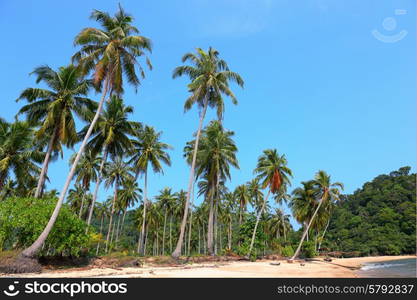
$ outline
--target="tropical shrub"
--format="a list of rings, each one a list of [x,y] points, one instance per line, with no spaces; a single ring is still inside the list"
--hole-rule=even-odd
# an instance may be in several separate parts
[[[294,250],[292,246],[289,245],[285,246],[282,250],[281,255],[284,257],[292,257],[294,253]]]
[[[41,233],[47,223],[54,208],[57,200],[56,198],[43,199],[29,198],[8,198],[0,202],[0,250],[21,249],[31,245]],[[70,211],[70,209],[64,205],[61,210],[57,220],[41,251],[39,252],[39,256],[79,256],[83,254],[88,246],[90,238],[85,232],[86,224]]]

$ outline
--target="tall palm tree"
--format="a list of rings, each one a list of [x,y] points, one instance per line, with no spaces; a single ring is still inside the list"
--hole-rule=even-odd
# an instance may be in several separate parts
[[[79,33],[76,37],[74,43],[82,47],[73,57],[73,61],[78,63],[82,68],[85,74],[93,71],[94,84],[98,87],[102,87],[102,95],[97,108],[96,113],[82,142],[54,210],[47,225],[41,234],[32,245],[23,251],[22,255],[26,257],[32,257],[39,251],[49,234],[56,220],[77,166],[89,138],[101,113],[104,101],[107,94],[113,92],[120,94],[123,92],[123,72],[129,83],[135,87],[141,83],[136,73],[137,66],[143,78],[144,72],[137,59],[139,57],[145,55],[145,51],[151,51],[151,43],[149,39],[142,36],[138,35],[138,29],[132,25],[133,17],[126,13],[119,4],[119,10],[114,17],[110,17],[107,13],[96,10],[92,12],[91,19],[98,21],[103,29],[93,28],[86,28]],[[150,62],[147,58],[146,60],[150,67]]]
[[[339,200],[340,192],[343,188],[343,184],[339,182],[331,183],[331,177],[324,171],[321,170],[316,173],[314,180],[312,181],[314,193],[314,197],[316,200],[320,199],[308,224],[305,228],[303,233],[299,244],[291,260],[294,260],[299,254],[304,240],[321,206],[326,203],[331,201],[335,201]]]
[[[262,208],[264,195],[263,195],[261,186],[259,182],[259,178],[255,178],[253,179],[247,183],[247,187],[248,193],[251,198],[250,204],[251,202],[255,208]],[[256,210],[256,212],[259,212],[259,210]]]
[[[123,211],[123,217],[122,219],[121,232],[124,226],[125,220],[125,219],[128,208],[133,206],[139,201],[143,198],[142,197],[141,195],[142,191],[139,187],[137,181],[136,183],[132,177],[132,180],[125,180],[122,184],[122,188],[120,191],[120,200],[119,202],[121,207]]]
[[[40,127],[35,134],[38,139],[44,136],[49,136],[45,157],[35,193],[35,197],[39,197],[45,181],[52,151],[62,151],[62,144],[70,148],[78,141],[74,117],[75,114],[80,120],[85,121],[91,120],[95,110],[97,109],[97,104],[86,97],[92,85],[92,80],[84,79],[81,69],[73,65],[61,67],[56,71],[48,66],[42,66],[38,67],[31,73],[37,76],[35,83],[44,82],[50,89],[32,88],[28,88],[23,91],[17,100],[25,99],[29,104],[25,105],[19,110],[18,114],[25,114],[28,121],[32,124],[40,124]]]
[[[250,257],[253,246],[258,225],[261,216],[263,212],[268,199],[270,193],[277,194],[285,190],[287,185],[290,185],[289,177],[292,177],[292,172],[287,166],[287,160],[285,155],[279,155],[276,149],[268,149],[263,151],[263,153],[258,159],[257,167],[255,168],[254,172],[257,176],[261,182],[262,189],[268,188],[268,192],[264,199],[262,206],[257,216],[255,225],[249,249],[248,256]]]
[[[105,173],[106,177],[105,185],[107,188],[114,185],[114,192],[111,207],[109,224],[106,241],[106,253],[108,250],[109,244],[112,227],[112,222],[115,211],[116,205],[117,207],[119,187],[127,180],[132,180],[133,177],[131,173],[132,169],[124,162],[121,157],[116,157],[114,161],[110,164],[109,164],[107,169]]]
[[[154,172],[155,173],[163,173],[162,162],[170,167],[171,163],[170,156],[166,151],[172,148],[171,146],[160,141],[162,132],[157,132],[153,127],[145,126],[143,130],[139,131],[132,142],[133,143],[132,156],[129,162],[133,167],[137,177],[140,173],[144,175],[144,203],[141,234],[140,245],[140,253],[144,255],[145,224],[146,220],[147,186],[148,172],[149,164]]]
[[[82,186],[80,184],[76,183],[73,189],[70,189],[68,195],[67,200],[69,204],[72,211],[80,218],[84,208],[84,204],[85,200],[86,192]]]
[[[214,243],[215,213],[220,197],[220,189],[221,183],[230,178],[230,167],[240,168],[236,156],[237,148],[233,140],[234,132],[225,130],[219,121],[212,121],[202,132],[200,143],[197,153],[196,164],[196,178],[204,175],[204,181],[199,183],[200,191],[200,195],[204,189],[206,198],[209,202],[209,206],[208,237],[207,243],[209,254],[214,254]],[[196,140],[188,143],[185,149],[185,153],[188,163],[191,163],[192,157],[192,147]]]
[[[183,56],[182,63],[188,62],[192,65],[179,66],[173,70],[173,78],[185,75],[187,75],[191,81],[188,85],[188,89],[191,94],[187,99],[184,106],[185,111],[188,111],[195,103],[200,111],[200,118],[195,141],[188,185],[187,196],[179,236],[176,247],[172,255],[175,259],[180,256],[184,237],[185,227],[187,223],[187,215],[193,182],[195,178],[194,174],[195,170],[197,151],[204,119],[208,107],[216,108],[218,118],[222,120],[224,109],[224,103],[222,95],[226,95],[230,97],[233,103],[237,104],[237,99],[229,87],[229,81],[232,81],[243,87],[244,83],[240,75],[234,72],[230,71],[226,62],[219,58],[219,52],[211,47],[207,52],[199,48],[197,49],[197,53],[188,53]]]
[[[172,210],[175,199],[175,195],[172,193],[172,189],[167,187],[162,190],[161,190],[159,195],[156,196],[156,200],[157,200],[161,208],[164,212],[164,223],[163,227],[162,248],[162,253],[164,256],[165,252],[165,244],[166,230],[166,226],[168,214],[170,214]]]
[[[91,140],[88,142],[87,147],[91,151],[94,156],[103,151],[103,158],[101,163],[98,177],[93,195],[93,200],[89,212],[87,224],[90,225],[96,200],[97,200],[99,188],[103,177],[103,171],[109,155],[113,159],[124,154],[131,149],[132,145],[130,138],[132,136],[140,129],[140,123],[128,120],[129,115],[133,114],[133,107],[124,104],[124,100],[115,95],[112,95],[106,105],[106,106],[99,118],[95,127],[93,130]],[[80,134],[82,137],[88,129],[85,127]]]
[[[246,211],[247,205],[252,203],[252,199],[250,193],[249,195],[248,187],[245,183],[236,187],[234,193],[235,198],[239,205],[239,226],[242,224],[243,214]]]
[[[36,147],[34,130],[28,122],[16,121],[13,123],[8,123],[3,120],[0,124],[0,190],[2,190],[6,180],[13,171],[14,177],[18,186],[27,187],[28,180],[39,175],[40,170],[37,164],[43,161],[45,154]]]

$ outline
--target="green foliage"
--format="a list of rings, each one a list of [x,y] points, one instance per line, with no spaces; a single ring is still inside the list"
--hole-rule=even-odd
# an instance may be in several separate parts
[[[57,199],[13,198],[8,198],[0,203],[0,250],[9,249],[20,249],[31,245],[42,232],[50,217],[55,206]],[[70,211],[68,207],[64,206],[61,210],[56,222],[43,247],[39,254],[41,256],[80,256],[88,246],[89,242],[89,236],[85,234],[86,224]]]
[[[303,257],[308,258],[312,258],[318,255],[317,254],[315,247],[315,243],[312,241],[306,241],[308,242],[304,242],[302,248],[301,252]]]
[[[292,257],[294,253],[294,248],[293,250],[292,246],[289,245],[285,246],[282,250],[281,256],[282,255],[284,257]]]
[[[410,168],[404,167],[387,175],[380,175],[371,182],[365,183],[362,188],[357,190],[335,209],[329,229],[322,247],[334,251],[356,252],[360,255],[393,255],[415,253],[416,225],[416,213],[415,174],[409,174]]]
[[[254,229],[256,221],[256,217],[251,213],[244,223],[240,226],[239,231],[239,238],[240,244],[237,249],[237,254],[242,256],[246,256],[248,254],[252,236]],[[257,233],[256,231],[254,243],[250,259],[254,261],[263,248],[264,242],[266,238],[265,233],[261,231],[261,226],[258,226]]]

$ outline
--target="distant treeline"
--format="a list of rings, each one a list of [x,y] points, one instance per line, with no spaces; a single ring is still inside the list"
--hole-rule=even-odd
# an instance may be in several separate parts
[[[388,175],[379,175],[370,182],[365,183],[362,188],[347,196],[334,211],[325,240],[323,242],[323,248],[332,251],[358,252],[358,255],[393,255],[415,253],[416,249],[416,174],[410,174],[410,167],[403,167],[396,171],[392,172]]]

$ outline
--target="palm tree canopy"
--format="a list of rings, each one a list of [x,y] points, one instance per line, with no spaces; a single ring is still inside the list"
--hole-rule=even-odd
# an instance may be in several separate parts
[[[76,167],[75,171],[76,181],[81,182],[84,189],[89,190],[91,182],[97,181],[101,163],[102,157],[93,155],[92,151],[86,151],[83,156],[80,160]],[[76,154],[74,154],[70,159],[70,165],[72,165]]]
[[[136,133],[133,140],[131,141],[133,145],[132,154],[129,164],[132,164],[134,169],[137,174],[145,172],[148,168],[149,163],[155,173],[163,173],[163,169],[162,164],[163,163],[169,166],[171,165],[171,160],[167,150],[171,149],[173,148],[169,145],[160,141],[162,132],[157,132],[153,127],[149,126],[145,126],[144,129]]]
[[[149,59],[146,55],[146,51],[151,52],[152,48],[151,41],[146,37],[139,35],[139,30],[131,24],[134,20],[133,16],[125,12],[123,8],[119,4],[119,9],[112,18],[108,13],[97,10],[92,11],[90,18],[98,22],[101,28],[85,28],[75,37],[74,44],[82,47],[72,58],[73,62],[77,62],[82,66],[85,73],[87,73],[93,69],[95,86],[101,86],[104,79],[108,79],[108,81],[111,93],[123,94],[123,77],[136,88],[140,85],[140,78],[145,78],[145,72],[137,58],[145,55],[148,68],[153,69]],[[136,69],[137,68],[139,72],[139,77]]]
[[[110,187],[112,185],[116,183],[120,185],[124,184],[127,180],[133,180],[132,172],[132,168],[119,157],[109,164],[108,165],[105,172],[106,179],[105,183],[106,187]]]
[[[61,67],[56,71],[45,65],[38,67],[31,73],[37,75],[36,83],[42,82],[50,89],[32,88],[27,88],[22,92],[17,101],[24,99],[30,104],[25,105],[19,110],[18,114],[25,114],[28,122],[32,124],[40,126],[36,133],[36,137],[40,139],[46,134],[51,135],[55,130],[56,136],[52,149],[62,151],[61,144],[71,147],[78,141],[74,117],[74,113],[81,120],[86,122],[91,120],[97,108],[97,103],[86,97],[92,85],[91,80],[84,79],[80,69],[73,65]]]
[[[219,52],[210,46],[207,52],[198,47],[195,53],[188,53],[183,56],[182,63],[189,62],[190,65],[179,66],[173,70],[173,78],[185,75],[187,75],[191,81],[188,85],[188,89],[191,94],[185,103],[184,110],[187,111],[195,104],[200,108],[204,107],[206,102],[209,107],[217,109],[217,113],[218,119],[222,119],[224,111],[224,103],[222,95],[229,96],[234,104],[237,104],[237,99],[229,86],[229,82],[233,81],[243,88],[244,82],[240,75],[230,70],[225,60],[219,58]]]
[[[8,123],[3,120],[0,124],[0,187],[4,184],[7,178],[13,173],[17,184],[22,187],[28,187],[28,183],[33,183],[33,179],[38,176],[40,169],[37,163],[41,163],[44,159],[45,153],[38,149],[34,140],[35,136],[34,130],[28,122],[18,121],[12,123]]]
[[[258,158],[257,166],[254,173],[256,173],[261,182],[262,188],[266,188],[268,187],[273,194],[277,194],[281,189],[283,187],[290,185],[289,177],[292,177],[292,172],[287,166],[287,161],[284,155],[279,155],[276,149],[268,149],[263,151],[263,155]]]
[[[94,128],[92,136],[87,146],[91,150],[94,155],[101,152],[105,148],[112,158],[122,155],[131,149],[133,147],[130,137],[136,134],[141,127],[140,123],[134,121],[130,121],[128,118],[133,112],[133,107],[131,106],[125,105],[123,99],[113,95],[106,104],[105,108],[99,118]],[[87,125],[79,134],[80,136],[84,136],[88,129]]]

